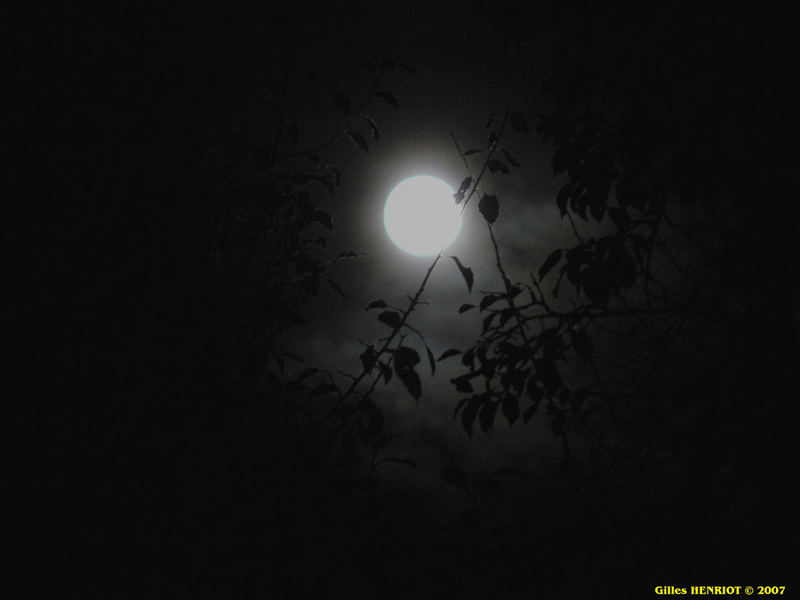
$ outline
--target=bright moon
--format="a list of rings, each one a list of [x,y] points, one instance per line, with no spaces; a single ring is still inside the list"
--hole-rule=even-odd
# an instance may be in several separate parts
[[[454,191],[446,182],[431,176],[415,176],[406,179],[397,184],[388,196],[384,210],[384,225],[391,240],[401,249],[411,254],[423,256],[436,254],[454,240],[461,228],[461,215],[453,197]]]

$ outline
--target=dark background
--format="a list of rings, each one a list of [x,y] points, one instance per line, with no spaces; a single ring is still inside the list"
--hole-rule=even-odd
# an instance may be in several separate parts
[[[29,585],[53,584],[92,597],[248,596],[266,594],[322,593],[413,598],[446,594],[463,597],[647,597],[656,585],[787,584],[795,536],[790,480],[796,449],[791,409],[797,397],[798,289],[794,209],[790,31],[785,15],[750,12],[703,13],[678,6],[641,8],[497,4],[477,10],[458,4],[376,4],[278,9],[52,11],[20,17],[11,68],[15,104],[6,129],[14,135],[13,176],[27,191],[15,202],[20,219],[9,227],[25,299],[13,292],[9,324],[20,330],[19,409],[12,423],[25,441],[15,447],[12,487],[26,498],[12,525],[23,562],[36,573]],[[682,342],[687,378],[672,391],[698,410],[663,427],[682,449],[659,470],[653,488],[631,475],[566,469],[561,446],[543,410],[527,423],[506,424],[499,414],[491,432],[468,436],[453,411],[460,396],[449,381],[461,367],[443,361],[432,378],[422,358],[422,398],[416,403],[395,378],[372,393],[389,439],[376,456],[400,459],[369,470],[370,444],[352,455],[338,442],[328,443],[329,426],[295,412],[309,392],[286,386],[305,366],[357,374],[361,351],[387,331],[364,306],[376,297],[398,305],[418,287],[430,261],[404,255],[387,241],[381,222],[382,201],[395,183],[414,173],[434,174],[456,187],[465,174],[450,132],[463,148],[485,147],[486,119],[507,109],[523,112],[532,123],[577,101],[610,120],[632,124],[625,151],[645,164],[666,134],[652,107],[662,98],[674,98],[678,162],[668,184],[680,194],[714,199],[717,218],[734,232],[713,268],[736,299],[719,310],[733,315],[707,355],[700,335]],[[300,149],[318,146],[320,159],[342,171],[334,193],[313,187],[312,200],[335,220],[331,233],[320,220],[303,232],[327,238],[320,261],[351,250],[364,256],[333,263],[326,272],[346,295],[323,283],[317,294],[254,296],[235,277],[249,260],[236,244],[237,224],[254,197],[269,207],[282,192],[258,169],[275,164],[276,108],[287,87],[292,98],[283,120],[299,123]],[[510,278],[523,281],[555,249],[575,242],[554,201],[565,179],[552,176],[555,148],[533,129],[509,136],[505,146],[523,166],[508,176],[488,175],[483,187],[501,198],[501,215],[494,228]],[[480,318],[456,309],[499,285],[488,231],[473,202],[452,252],[475,271],[471,293],[451,260],[438,265],[413,321],[437,356],[450,347],[465,349],[480,333]],[[368,97],[373,75],[362,63],[393,60],[380,87],[397,95],[399,108],[373,97],[365,107],[382,131],[378,142],[360,120],[369,152],[339,134],[348,120],[336,106],[335,96]],[[256,247],[256,267],[287,269],[284,249],[267,241]],[[307,155],[276,167],[290,173],[310,169]],[[624,353],[612,340],[595,352],[609,360]],[[665,285],[680,295],[682,282],[665,275]],[[281,329],[265,341],[251,332]],[[652,422],[632,423],[651,437]],[[691,249],[676,242],[678,255],[691,258]],[[590,451],[580,460],[603,462]]]

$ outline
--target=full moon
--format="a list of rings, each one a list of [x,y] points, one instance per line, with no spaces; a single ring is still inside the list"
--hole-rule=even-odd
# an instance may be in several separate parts
[[[383,214],[385,228],[390,239],[401,249],[408,253],[420,256],[434,255],[453,241],[459,233],[461,226],[461,215],[453,197],[454,191],[446,182],[431,176],[413,176],[402,181],[394,187],[387,198]]]

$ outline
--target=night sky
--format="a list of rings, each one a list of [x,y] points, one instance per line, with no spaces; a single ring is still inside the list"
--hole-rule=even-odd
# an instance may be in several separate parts
[[[27,227],[15,232],[25,253],[25,285],[34,291],[24,337],[36,347],[22,372],[30,395],[16,423],[29,439],[13,477],[14,488],[34,491],[16,524],[25,563],[39,565],[36,579],[91,597],[230,597],[330,595],[371,598],[560,598],[651,597],[659,585],[790,585],[796,536],[791,475],[798,444],[789,412],[797,397],[800,302],[793,191],[791,55],[787,15],[747,12],[706,13],[677,5],[633,8],[512,2],[474,8],[458,3],[374,3],[343,5],[146,11],[130,6],[99,12],[40,11],[18,35],[17,108],[11,115],[22,133],[17,173],[42,201],[21,207]],[[395,184],[411,175],[434,175],[455,188],[472,175],[461,233],[437,262],[413,311],[397,330],[386,313],[404,314],[435,258],[407,255],[388,239],[381,220],[385,199]],[[382,369],[363,357],[392,336]],[[465,354],[490,339],[498,335],[472,365]],[[493,308],[505,328],[482,331]],[[499,214],[487,218],[485,198],[498,197]],[[499,294],[494,308],[478,306],[490,294]]]

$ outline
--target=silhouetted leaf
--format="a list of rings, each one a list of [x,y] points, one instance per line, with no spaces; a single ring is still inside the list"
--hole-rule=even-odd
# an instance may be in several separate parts
[[[563,219],[567,211],[567,204],[572,192],[574,185],[570,182],[561,187],[557,195],[556,204],[560,211],[560,215]]]
[[[498,314],[497,312],[492,312],[484,318],[482,325],[482,333],[486,333],[489,330],[494,319]]]
[[[371,372],[378,355],[374,347],[375,346],[370,345],[359,357],[362,363],[363,368],[367,373]]]
[[[492,304],[504,296],[500,294],[486,294],[482,299],[480,303],[480,311],[482,311],[489,307]]]
[[[419,377],[413,369],[399,370],[396,369],[396,373],[414,399],[419,400],[421,393],[421,382]]]
[[[395,369],[396,371],[410,369],[417,365],[420,361],[419,353],[412,348],[405,346],[400,346],[395,350],[394,363]]]
[[[434,375],[436,367],[435,362],[434,356],[430,349],[426,345],[425,347],[429,362],[429,363],[431,370],[431,374]]]
[[[481,425],[481,431],[488,434],[491,430],[494,423],[494,417],[497,412],[497,402],[484,402],[478,415],[478,419]]]
[[[461,155],[459,156],[463,157],[479,153],[483,152],[482,151],[482,149],[471,149],[461,153]]]
[[[295,379],[297,381],[301,381],[307,377],[316,373],[320,370],[314,367],[309,367],[304,369],[299,373]]]
[[[457,355],[461,353],[461,351],[456,349],[449,349],[445,351],[444,351],[439,358],[438,361],[441,361],[447,358]]]
[[[560,260],[562,255],[562,250],[558,249],[551,253],[540,268],[539,271],[539,277],[540,281]]]
[[[360,115],[360,117],[367,122],[370,128],[373,138],[376,142],[379,141],[380,135],[380,130],[377,124],[372,118],[367,115]]]
[[[474,368],[474,362],[475,348],[473,347],[466,351],[463,355],[461,361],[462,364],[471,368]]]
[[[498,404],[490,401],[483,404],[479,412],[479,420],[481,428],[484,433],[488,433],[491,429],[493,424]]]
[[[330,287],[341,296],[346,299],[346,295],[340,285],[331,279],[327,278],[326,280]]]
[[[334,97],[334,102],[337,110],[345,116],[349,116],[352,112],[352,108],[350,100],[345,96],[341,94],[336,94]]]
[[[541,359],[535,361],[536,375],[547,390],[552,392],[561,387],[562,383],[560,375],[554,360],[552,359]]]
[[[456,390],[462,393],[472,393],[473,389],[471,384],[469,380],[469,375],[463,375],[458,377],[451,379],[451,382],[455,384]]]
[[[321,383],[316,386],[309,392],[309,396],[317,396],[337,392],[336,386],[330,383]]]
[[[459,314],[463,314],[465,312],[475,307],[475,305],[471,304],[462,304],[459,308],[458,310]]]
[[[388,384],[392,377],[392,371],[390,367],[386,364],[381,361],[378,361],[378,366],[384,378],[385,383]]]
[[[502,150],[503,154],[506,160],[514,167],[519,167],[520,165],[512,156],[507,150],[503,149]]]
[[[371,301],[366,307],[365,310],[367,311],[374,308],[385,308],[388,306],[386,302],[385,301],[381,299]]]
[[[469,436],[471,436],[473,432],[473,425],[476,417],[481,406],[481,401],[480,397],[471,397],[461,413],[461,419],[462,425]],[[471,392],[471,385],[470,390]]]
[[[502,401],[502,412],[507,419],[510,426],[514,424],[519,417],[520,410],[519,409],[519,405],[517,399],[507,394]]]
[[[384,100],[390,104],[395,108],[399,108],[399,102],[397,96],[390,92],[386,91],[378,91],[375,95],[380,98]]]
[[[394,329],[399,328],[402,322],[402,319],[399,313],[395,311],[384,311],[378,315],[378,319],[380,322],[385,324]]]
[[[458,258],[454,256],[450,256],[454,261],[459,269],[465,281],[470,292],[473,284],[474,278],[471,268],[465,267],[463,266]]]
[[[510,116],[510,122],[513,128],[518,132],[525,134],[529,133],[530,127],[523,115],[519,112],[513,112]]]
[[[362,135],[358,132],[354,131],[348,131],[347,133],[348,137],[356,143],[360,147],[366,152],[368,152],[368,146],[366,141]]]
[[[479,210],[482,215],[489,224],[493,224],[496,220],[499,214],[499,204],[496,196],[486,194],[480,201],[479,206]]]

